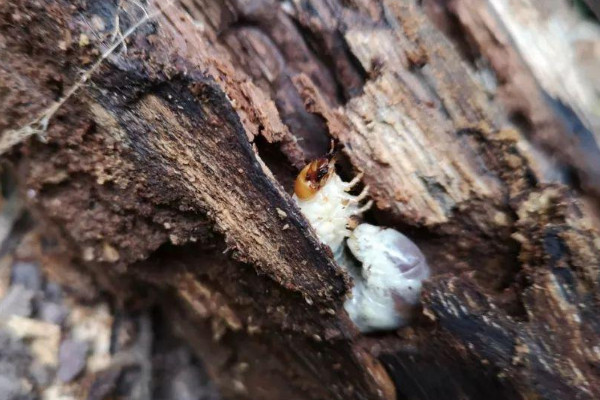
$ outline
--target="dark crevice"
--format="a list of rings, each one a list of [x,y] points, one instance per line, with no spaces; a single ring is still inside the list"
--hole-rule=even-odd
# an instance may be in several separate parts
[[[393,380],[398,391],[398,399],[448,400],[480,398],[480,393],[486,393],[488,400],[512,399],[518,397],[514,389],[499,379],[493,367],[482,369],[476,366],[480,364],[475,359],[470,363],[465,362],[458,364],[452,358],[448,357],[446,349],[432,349],[426,352],[406,352],[395,355],[383,355],[381,359]]]
[[[230,35],[238,38],[246,54],[230,50],[233,62],[241,69],[246,71],[253,79],[257,86],[270,93],[282,121],[288,128],[291,133],[298,141],[299,146],[309,159],[318,157],[327,150],[328,142],[327,127],[324,121],[306,110],[302,99],[291,79],[297,72],[292,71],[286,60],[283,59],[283,51],[269,34],[269,30],[264,27],[262,22],[242,16],[226,30],[221,34],[221,40],[225,46],[228,46],[227,39]],[[249,29],[253,29],[264,35],[264,39],[269,41],[268,46],[272,46],[272,58],[283,65],[280,72],[272,81],[263,76],[256,64],[253,51],[245,48],[244,40]]]
[[[335,36],[336,41],[339,42],[342,51],[349,63],[352,67],[358,74],[361,80],[360,87],[351,87],[348,89],[349,93],[349,97],[346,102],[352,98],[362,94],[364,84],[370,79],[369,74],[364,68],[360,61],[352,51],[349,46],[343,35],[340,31],[336,31]]]
[[[335,81],[337,98],[337,102],[344,106],[353,96],[361,95],[364,84],[369,78],[369,74],[365,71],[360,62],[351,51],[341,33],[338,31],[331,33],[326,32],[319,35],[303,25],[298,19],[291,18],[292,21],[303,38],[308,48],[314,56],[317,59],[326,67]],[[352,70],[348,71],[348,75],[357,75],[361,81],[357,85],[352,78],[341,76],[340,66],[336,61],[336,57],[342,57],[346,59]],[[326,43],[326,39],[322,35],[330,34],[334,48],[329,48]],[[332,55],[332,51],[336,53]]]
[[[226,46],[226,43],[224,43],[223,38],[230,34],[231,34],[238,30],[246,28],[253,28],[258,30],[270,37],[268,33],[262,27],[262,22],[242,15],[237,17],[237,19],[229,24],[224,28],[218,32],[218,36],[222,43],[222,44]],[[234,57],[240,55],[233,54]]]
[[[278,143],[270,143],[262,136],[257,136],[254,142],[258,150],[259,156],[273,174],[278,182],[285,188],[286,192],[291,195],[293,191],[293,183],[298,172],[290,163],[281,151]]]

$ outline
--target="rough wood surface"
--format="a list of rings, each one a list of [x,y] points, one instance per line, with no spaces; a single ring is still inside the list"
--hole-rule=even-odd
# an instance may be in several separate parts
[[[20,183],[30,209],[56,233],[74,261],[123,302],[139,301],[150,290],[173,316],[173,322],[196,348],[225,396],[231,398],[295,399],[492,398],[595,398],[599,396],[598,284],[600,239],[594,214],[562,185],[546,182],[556,176],[553,163],[530,146],[523,131],[510,125],[508,116],[486,93],[461,55],[428,19],[417,1],[221,1],[197,0],[168,5],[148,4],[148,13],[163,10],[136,31],[55,114],[44,135],[46,144],[32,136],[9,155],[20,171]],[[363,171],[377,207],[367,219],[402,229],[419,243],[435,273],[424,291],[422,315],[413,327],[376,336],[360,336],[340,307],[350,284],[290,200],[291,181],[304,160],[325,151],[330,137],[338,138],[344,155],[342,174]],[[122,32],[145,15],[134,2],[39,2],[24,0],[0,4],[0,102],[6,111],[0,117],[0,131],[22,127],[63,95],[83,70],[111,45],[118,14]]]
[[[429,0],[425,3],[427,11],[438,27],[449,35],[475,70],[489,92],[505,109],[512,122],[521,127],[524,133],[534,146],[548,151],[552,156],[552,162],[562,164],[559,178],[577,185],[594,196],[599,194],[600,153],[598,133],[600,129],[598,115],[600,80],[600,26],[578,14],[570,2],[564,0],[511,2],[507,1],[482,1],[460,0],[446,1]],[[573,169],[574,174],[569,173],[568,167]]]

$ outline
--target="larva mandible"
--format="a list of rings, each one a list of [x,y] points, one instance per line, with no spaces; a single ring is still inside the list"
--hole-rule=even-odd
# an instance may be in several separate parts
[[[422,281],[429,277],[429,268],[423,254],[413,242],[396,230],[363,223],[351,229],[353,218],[360,217],[372,204],[372,200],[361,206],[361,202],[367,197],[368,186],[357,196],[348,193],[361,179],[360,175],[350,182],[343,182],[335,171],[335,159],[330,152],[327,156],[313,161],[306,165],[296,178],[294,189],[294,198],[302,212],[314,228],[320,240],[331,248],[337,263],[348,272],[354,281],[351,297],[346,300],[344,306],[349,316],[361,332],[396,329],[407,324],[410,320],[414,306],[418,304]],[[348,254],[344,244],[348,236],[347,244],[352,255],[362,264],[360,268]]]

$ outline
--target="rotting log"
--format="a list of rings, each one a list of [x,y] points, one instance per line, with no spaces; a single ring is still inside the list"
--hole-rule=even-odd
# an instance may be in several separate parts
[[[477,82],[460,54],[428,19],[416,1],[189,1],[148,4],[146,14],[136,2],[19,1],[0,4],[0,105],[0,131],[23,132],[23,141],[4,156],[15,164],[29,209],[60,241],[70,259],[122,302],[134,303],[148,291],[171,313],[173,322],[203,358],[211,375],[227,398],[297,399],[490,398],[591,399],[600,397],[599,285],[600,245],[594,206],[583,202],[563,184],[549,181],[558,174],[545,154],[533,150],[521,128],[510,125],[506,116]],[[435,273],[423,292],[423,312],[412,327],[384,334],[361,336],[340,307],[350,284],[288,196],[295,172],[307,159],[326,151],[329,138],[338,138],[344,156],[342,174],[363,171],[377,208],[366,218],[405,231],[420,245]],[[47,128],[26,139],[28,124],[63,98],[75,82],[83,83],[52,115]],[[113,44],[125,36],[125,44],[106,54]],[[131,35],[127,29],[150,15]],[[93,62],[107,54],[96,69]]]
[[[523,2],[455,0],[449,1],[426,0],[424,8],[438,27],[451,37],[465,58],[477,72],[489,93],[506,111],[510,120],[521,128],[529,141],[535,146],[550,152],[554,159],[549,161],[559,164],[557,179],[566,180],[597,197],[600,190],[600,137],[600,122],[597,111],[600,70],[599,58],[600,46],[600,25],[581,16],[569,1],[561,0],[532,0]]]

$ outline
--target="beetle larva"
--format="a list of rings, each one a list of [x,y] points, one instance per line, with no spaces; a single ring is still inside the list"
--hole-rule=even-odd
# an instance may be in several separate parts
[[[361,331],[386,330],[394,329],[405,325],[409,322],[414,306],[418,304],[423,280],[429,277],[430,271],[424,256],[417,246],[408,238],[396,230],[363,223],[355,228],[347,241],[348,247],[357,260],[363,264],[360,273],[362,279],[355,279],[355,285],[352,291],[352,297],[345,302],[345,308],[351,318]]]
[[[352,218],[358,217],[371,206],[372,200],[362,207],[360,203],[367,195],[367,187],[357,197],[347,192],[360,181],[360,175],[350,182],[343,182],[335,172],[334,158],[329,155],[310,163],[302,169],[295,182],[294,197],[302,212],[312,225],[321,241],[332,249],[336,262],[347,271],[354,281],[351,297],[346,300],[344,306],[349,316],[362,332],[381,330],[391,330],[406,325],[411,317],[412,311],[418,303],[423,279],[429,278],[429,268],[423,254],[411,240],[394,229],[379,227],[364,223],[351,230]],[[358,267],[345,248],[344,239],[349,236],[347,243],[351,253],[363,266]]]
[[[348,226],[351,222],[352,217],[359,216],[371,206],[371,201],[361,207],[361,201],[367,196],[368,188],[365,188],[361,194],[355,196],[348,193],[360,180],[360,175],[350,182],[343,182],[335,171],[335,162],[332,156],[317,159],[311,162],[302,169],[295,181],[294,198],[305,216],[315,230],[320,240],[331,248],[334,254],[339,254],[342,248],[344,239],[351,233]]]

